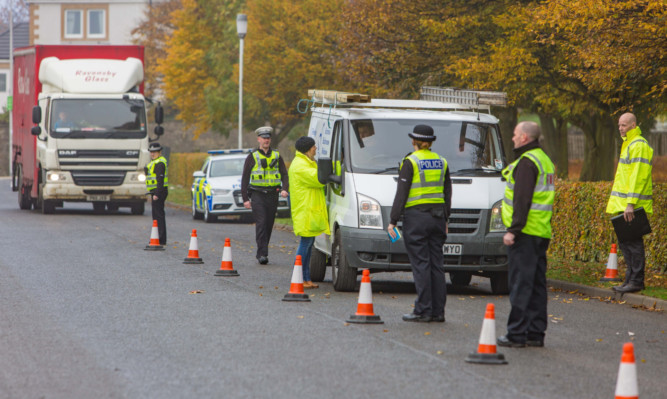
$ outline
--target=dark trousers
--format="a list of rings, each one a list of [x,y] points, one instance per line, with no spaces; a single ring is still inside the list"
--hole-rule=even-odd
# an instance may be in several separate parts
[[[547,326],[547,296],[546,273],[547,262],[546,253],[551,240],[524,234],[520,234],[515,237],[515,243],[509,247],[509,280],[510,292],[509,296],[511,307],[507,325],[507,337],[516,342],[524,342],[527,340],[543,340]]]
[[[160,245],[166,245],[167,239],[167,235],[165,213],[165,203],[168,193],[166,192],[158,196],[160,198],[157,200],[152,200],[151,207],[153,220],[157,220],[158,228],[159,239]]]
[[[446,223],[444,218],[435,218],[430,212],[408,208],[404,211],[403,234],[406,249],[411,264],[417,295],[413,314],[429,316],[443,316],[446,300],[446,284],[445,280],[443,246],[446,239]]]
[[[645,252],[643,238],[640,239],[631,241],[621,242],[619,240],[619,245],[627,265],[624,283],[629,284],[630,283],[644,288]]]
[[[250,196],[253,216],[255,223],[257,251],[256,257],[264,256],[268,257],[268,246],[271,236],[277,210],[279,193],[277,189],[265,190],[267,191],[250,190]]]

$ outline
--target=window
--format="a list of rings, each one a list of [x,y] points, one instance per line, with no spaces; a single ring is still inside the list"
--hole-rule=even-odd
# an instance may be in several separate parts
[[[6,92],[7,90],[6,83],[7,85],[7,74],[5,73],[0,73],[0,92]]]
[[[87,35],[90,38],[103,38],[106,36],[105,31],[105,10],[95,9],[93,10],[88,10],[88,14]]]
[[[82,10],[65,10],[65,38],[83,38],[82,23]]]

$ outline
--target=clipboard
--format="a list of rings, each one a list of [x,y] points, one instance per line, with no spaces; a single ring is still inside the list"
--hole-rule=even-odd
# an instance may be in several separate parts
[[[629,223],[625,221],[622,213],[616,216],[611,218],[612,224],[618,238],[619,242],[626,242],[641,239],[643,236],[652,232],[646,213],[643,207],[634,209],[634,219]]]

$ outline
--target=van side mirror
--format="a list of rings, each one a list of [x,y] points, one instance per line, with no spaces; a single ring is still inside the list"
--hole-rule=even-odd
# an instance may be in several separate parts
[[[39,106],[34,106],[32,109],[32,120],[33,124],[37,124],[41,123],[42,119],[41,107]]]
[[[39,126],[33,126],[31,129],[31,134],[35,136],[39,136],[41,133],[41,127]]]
[[[155,110],[155,123],[158,124],[158,125],[163,123],[164,115],[163,107],[162,107],[160,102],[158,102],[158,104]]]
[[[332,162],[331,158],[319,158],[317,162],[318,172],[318,181],[322,184],[326,184],[332,182],[338,184],[342,184],[342,177],[337,175],[333,174],[333,169]]]

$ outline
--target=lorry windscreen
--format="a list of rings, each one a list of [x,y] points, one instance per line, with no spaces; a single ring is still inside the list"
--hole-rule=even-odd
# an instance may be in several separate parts
[[[417,124],[425,124],[433,127],[436,139],[431,149],[447,160],[450,173],[498,173],[505,165],[501,144],[500,134],[497,125],[478,122],[431,120],[418,121],[414,120],[365,119],[350,121],[350,156],[352,171],[358,173],[386,173],[397,174],[400,161],[413,150],[409,134]]]
[[[50,135],[55,138],[144,138],[147,133],[146,115],[143,100],[120,99],[62,99],[52,100],[49,124]]]

